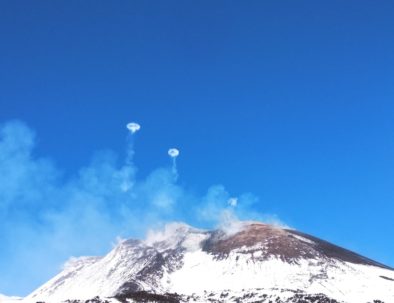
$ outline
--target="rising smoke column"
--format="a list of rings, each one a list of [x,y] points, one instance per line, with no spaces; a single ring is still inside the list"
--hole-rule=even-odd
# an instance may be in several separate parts
[[[176,163],[176,159],[179,155],[179,150],[175,148],[171,148],[168,150],[168,154],[172,159],[172,171],[175,181],[178,177],[178,175]]]
[[[122,178],[123,180],[121,184],[121,189],[123,192],[127,192],[133,185],[133,181],[135,172],[135,168],[133,163],[135,134],[139,131],[141,127],[139,123],[133,122],[131,122],[126,125],[126,127],[129,131],[129,134],[127,140],[127,151],[126,156],[125,165],[122,170]]]
[[[134,137],[137,131],[138,132],[139,131],[141,127],[138,123],[132,122],[131,122],[126,125],[126,126],[129,131],[128,142],[128,147],[127,151],[126,164],[132,164],[134,153]]]
[[[35,140],[35,133],[22,122],[15,121],[0,126],[0,218],[4,228],[0,228],[1,247],[4,258],[0,262],[0,285],[10,285],[16,289],[27,291],[23,285],[40,284],[49,279],[64,261],[70,256],[101,254],[115,237],[142,237],[147,228],[153,228],[170,221],[185,221],[201,226],[220,227],[228,234],[238,231],[238,220],[259,220],[283,226],[276,217],[258,214],[253,208],[257,203],[257,197],[248,193],[233,197],[221,184],[211,186],[202,197],[176,183],[178,149],[173,148],[167,151],[173,167],[158,168],[139,181],[136,177],[136,168],[133,157],[136,137],[141,127],[138,123],[133,122],[123,126],[127,136],[125,158],[120,165],[112,154],[100,153],[87,165],[80,168],[73,178],[57,178],[63,174],[48,158],[38,158],[34,156]],[[21,263],[25,264],[23,278],[19,273]],[[31,262],[32,258],[38,262]]]

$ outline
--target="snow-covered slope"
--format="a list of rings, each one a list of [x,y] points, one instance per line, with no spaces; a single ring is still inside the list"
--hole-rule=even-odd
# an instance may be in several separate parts
[[[8,296],[1,294],[0,295],[0,303],[17,303],[17,302],[22,300],[22,298],[14,296]]]
[[[322,302],[329,298],[338,302],[365,303],[377,300],[387,303],[394,303],[394,270],[388,267],[324,241],[299,232],[259,223],[244,223],[243,228],[231,235],[218,231],[206,231],[195,229],[184,224],[171,224],[162,232],[150,234],[145,241],[129,240],[122,242],[107,255],[103,257],[74,259],[66,265],[65,270],[27,297],[27,301],[59,302],[69,299],[77,299],[84,300],[98,296],[102,297],[135,298],[136,295],[169,294],[180,294],[173,300],[204,302],[215,300],[219,302],[230,302],[240,300],[244,302],[264,301],[291,302]],[[319,296],[326,299],[315,299]]]

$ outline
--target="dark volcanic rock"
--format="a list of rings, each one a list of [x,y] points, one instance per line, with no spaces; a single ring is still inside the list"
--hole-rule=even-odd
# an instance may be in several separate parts
[[[181,297],[176,294],[159,294],[151,293],[144,291],[140,291],[136,292],[124,293],[125,294],[115,296],[116,299],[123,303],[129,302],[127,301],[129,300],[133,300],[137,302],[146,302],[167,303],[177,303],[181,302]]]
[[[393,268],[377,262],[368,258],[362,256],[356,253],[351,251],[335,245],[328,242],[312,236],[298,231],[292,230],[285,230],[291,234],[297,235],[303,237],[312,241],[315,243],[314,247],[316,251],[328,258],[332,258],[343,261],[357,264],[370,265],[392,270]]]
[[[278,228],[274,226],[260,223],[255,223],[249,225],[238,233],[227,237],[223,232],[217,231],[212,233],[210,238],[207,239],[203,245],[203,250],[213,254],[220,258],[225,258],[232,250],[242,248],[244,253],[252,254],[258,250],[262,250],[262,254],[259,258],[263,260],[273,256],[287,262],[294,263],[301,259],[313,259],[322,258],[327,260],[331,259],[358,264],[377,266],[382,268],[394,270],[392,268],[335,245],[323,240],[295,230]]]

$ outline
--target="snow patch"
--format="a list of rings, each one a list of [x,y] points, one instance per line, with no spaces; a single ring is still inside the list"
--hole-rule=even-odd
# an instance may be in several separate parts
[[[297,239],[303,242],[311,244],[316,244],[315,242],[311,240],[295,234],[292,235],[292,236]]]
[[[100,260],[103,257],[91,256],[85,256],[81,257],[71,257],[63,266],[63,270],[71,271],[80,267],[86,266],[90,264],[92,264]]]
[[[0,303],[17,303],[17,302],[22,300],[22,298],[21,297],[13,296],[8,296],[1,294],[0,295]]]

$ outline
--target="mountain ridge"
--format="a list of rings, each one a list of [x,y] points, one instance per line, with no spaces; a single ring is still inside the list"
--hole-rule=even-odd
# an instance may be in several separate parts
[[[227,234],[222,230],[199,230],[184,224],[169,224],[163,231],[149,234],[146,240],[124,240],[104,257],[74,260],[74,267],[70,265],[65,270],[28,296],[27,301],[61,302],[69,299],[76,300],[87,300],[97,296],[117,300],[129,296],[130,301],[139,296],[168,296],[181,302],[209,302],[236,302],[242,298],[242,302],[263,302],[275,299],[279,302],[306,302],[308,295],[313,301],[321,295],[321,300],[336,300],[331,302],[365,303],[377,300],[387,303],[394,302],[394,272],[392,268],[318,238],[293,230],[256,222],[243,222],[237,231]]]

